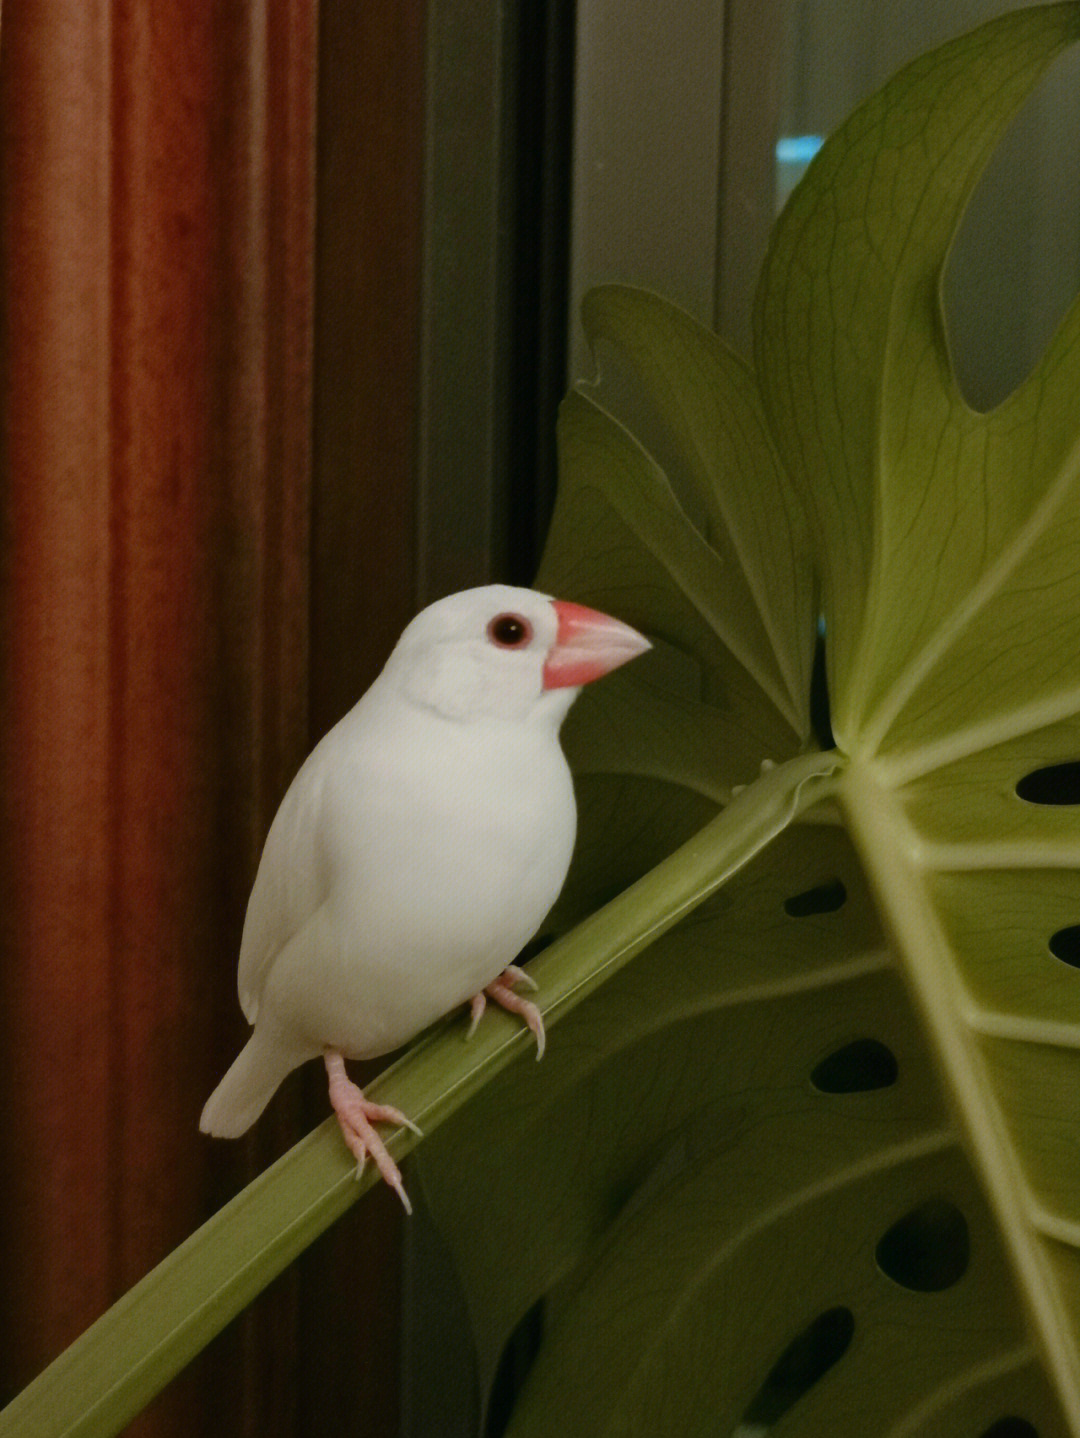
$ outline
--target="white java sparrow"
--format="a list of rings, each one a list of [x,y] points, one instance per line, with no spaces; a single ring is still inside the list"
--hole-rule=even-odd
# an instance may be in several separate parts
[[[474,1028],[488,997],[525,1018],[543,1052],[544,1032],[539,1009],[513,991],[527,977],[511,963],[542,922],[564,882],[575,840],[576,810],[571,777],[557,733],[581,687],[650,648],[638,632],[602,613],[525,589],[493,584],[449,596],[426,608],[408,625],[379,676],[351,711],[323,738],[297,773],[270,828],[248,905],[239,960],[240,1005],[255,1031],[202,1110],[200,1128],[213,1136],[238,1137],[254,1123],[287,1073],[312,1057],[324,1057],[331,1100],[346,1142],[362,1167],[368,1153],[409,1208],[399,1173],[372,1125],[380,1121],[413,1126],[399,1111],[369,1102],[345,1074],[344,1058],[372,1058],[396,1049],[456,1006],[470,1001]]]

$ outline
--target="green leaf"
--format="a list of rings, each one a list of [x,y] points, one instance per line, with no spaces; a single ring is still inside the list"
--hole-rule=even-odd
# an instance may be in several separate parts
[[[811,515],[825,584],[835,733],[848,750],[876,749],[900,706],[914,704],[905,735],[938,735],[977,719],[994,698],[975,665],[985,643],[998,644],[998,622],[1026,625],[1039,599],[979,624],[975,617],[1018,564],[1047,562],[1031,552],[1038,534],[1077,524],[1074,404],[1078,313],[1075,309],[1034,376],[990,417],[970,412],[961,397],[949,362],[941,300],[943,266],[965,205],[1002,132],[1053,58],[1078,35],[1077,11],[1072,3],[1017,11],[918,60],[864,105],[832,137],[793,196],[774,234],[755,304],[756,349],[763,393],[776,441]],[[940,673],[930,711],[921,717],[917,689],[950,650],[951,683]],[[1051,546],[1051,561],[1069,567],[1070,543]],[[933,583],[911,582],[929,570]]]
[[[579,781],[579,841],[570,882],[554,922],[567,923],[613,895],[696,829],[766,762],[787,759],[809,745],[809,667],[814,643],[814,594],[803,515],[769,441],[752,377],[741,362],[690,317],[643,291],[608,288],[591,294],[585,308],[593,342],[616,343],[631,375],[648,388],[649,404],[673,454],[668,475],[621,423],[588,393],[571,393],[559,415],[561,486],[538,584],[552,593],[566,593],[647,628],[655,651],[579,697],[564,730],[564,744]],[[620,842],[592,839],[617,812]],[[724,475],[739,476],[739,499]]]
[[[729,651],[746,666],[801,738],[809,732],[808,703],[814,636],[814,594],[803,514],[772,444],[753,373],[743,361],[687,315],[647,292],[608,287],[592,291],[583,302],[582,320],[594,354],[614,346],[614,357],[648,398],[668,442],[672,482],[685,496],[718,567],[719,588],[707,596],[702,610]],[[581,476],[570,455],[567,473]]]
[[[1080,1434],[1080,978],[1074,965],[1080,928],[1080,408],[1080,305],[1068,315],[1032,377],[990,415],[969,410],[953,379],[940,300],[942,268],[966,202],[1003,129],[1055,55],[1080,35],[1080,6],[1067,3],[1008,15],[910,65],[831,137],[778,223],[758,294],[755,375],[673,306],[637,291],[605,288],[586,302],[586,330],[605,360],[599,385],[568,399],[561,420],[562,483],[542,583],[623,614],[660,638],[659,653],[582,699],[567,734],[581,779],[583,834],[561,912],[569,920],[644,871],[767,759],[805,747],[812,608],[796,494],[807,512],[824,608],[833,724],[843,762],[838,799],[809,810],[736,876],[566,1017],[552,1035],[548,1072],[516,1070],[514,1086],[484,1091],[423,1149],[424,1187],[453,1257],[472,1325],[482,1392],[517,1322],[542,1302],[544,1339],[511,1421],[512,1436],[731,1432],[763,1422],[793,1434],[984,1434],[1009,1417],[1045,1435]],[[1072,803],[1037,803],[1016,793],[1027,774],[1071,764]],[[791,1357],[839,1313],[851,1339],[792,1377]],[[815,1086],[823,1060],[849,1077],[852,1092]]]
[[[1057,927],[1045,882],[1073,924],[1080,916],[1080,832],[1063,833],[1060,816],[1016,797],[1015,786],[1049,748],[1077,760],[1080,705],[1080,430],[1076,402],[1080,365],[1080,304],[1075,304],[1031,377],[991,414],[975,414],[963,402],[950,367],[940,300],[942,272],[963,207],[996,140],[1051,59],[1080,34],[1077,6],[1061,5],[1011,15],[911,66],[842,128],[786,213],[765,268],[757,309],[759,360],[771,418],[815,522],[823,559],[836,733],[855,763],[845,777],[844,808],[950,1091],[977,1175],[985,1188],[1048,1368],[1074,1425],[1080,1423],[1076,1295],[1080,1215],[1067,1114],[1047,1096],[1077,1078],[1076,975],[1048,949]],[[972,807],[991,801],[990,774],[1006,781],[1007,844],[991,822],[975,827]],[[1009,933],[991,976],[981,935],[989,907]],[[801,365],[812,354],[814,375],[828,367],[833,390],[822,397]],[[965,832],[954,843],[927,844],[929,828]]]

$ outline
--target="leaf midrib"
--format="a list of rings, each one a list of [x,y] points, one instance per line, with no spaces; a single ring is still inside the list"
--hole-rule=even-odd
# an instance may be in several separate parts
[[[1034,1222],[1025,1187],[985,1063],[964,1018],[964,996],[948,942],[930,898],[918,854],[919,843],[895,793],[882,786],[872,764],[852,763],[842,775],[837,795],[869,881],[878,898],[883,922],[893,938],[901,967],[936,1058],[970,1156],[995,1218],[1034,1332],[1072,1430],[1080,1433],[1080,1379],[1064,1301]]]
[[[1080,439],[1079,435],[1042,495],[1013,539],[983,572],[961,601],[944,617],[928,640],[900,673],[869,718],[860,728],[859,743],[861,753],[867,757],[874,755],[902,709],[928,675],[955,645],[986,606],[999,594],[1042,536],[1047,532],[1073,490],[1080,470]]]

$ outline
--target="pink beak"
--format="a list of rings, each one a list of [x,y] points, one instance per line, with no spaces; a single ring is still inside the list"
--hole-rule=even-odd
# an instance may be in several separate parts
[[[558,619],[557,638],[548,655],[543,670],[543,689],[581,686],[600,677],[650,649],[651,643],[631,627],[603,613],[572,602],[552,600]]]

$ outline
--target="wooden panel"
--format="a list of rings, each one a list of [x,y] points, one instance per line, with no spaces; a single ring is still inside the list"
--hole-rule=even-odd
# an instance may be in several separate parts
[[[424,138],[424,0],[369,6],[350,0],[322,0],[320,27],[312,548],[311,729],[315,740],[351,706],[374,678],[416,605],[415,474]],[[377,1189],[320,1239],[301,1261],[301,1335],[298,1433],[314,1438],[346,1432],[353,1438],[394,1438],[398,1431],[401,1212],[395,1196]],[[328,1115],[325,1077],[313,1066],[307,1082],[309,1124]],[[385,1065],[381,1060],[355,1069],[359,1081]]]
[[[357,5],[354,0],[323,0],[321,8],[318,168],[317,297],[315,348],[311,729],[316,738],[349,708],[374,678],[414,608],[416,588],[414,494],[424,110],[423,0],[400,0],[392,6]]]
[[[212,1145],[196,1133],[199,1107],[242,1035],[233,982],[243,906],[268,818],[306,746],[307,571],[314,31],[312,4],[110,0],[8,0],[3,19],[2,289],[3,293],[2,854],[2,1214],[5,1235],[3,1389],[16,1388],[198,1223],[251,1166],[240,1147]],[[283,1431],[286,1363],[232,1334],[131,1430],[144,1434]],[[292,1328],[278,1308],[256,1321],[279,1342]]]
[[[5,1312],[14,1316],[2,1347],[4,1397],[107,1304],[112,1292],[110,1053],[110,855],[109,594],[112,557],[108,465],[108,386],[99,361],[109,313],[106,133],[102,119],[109,69],[103,4],[55,6],[28,25],[10,0],[3,18],[0,82],[4,99],[2,188],[3,348],[2,717],[0,844],[2,848],[0,1003],[3,1127],[0,1150]]]

